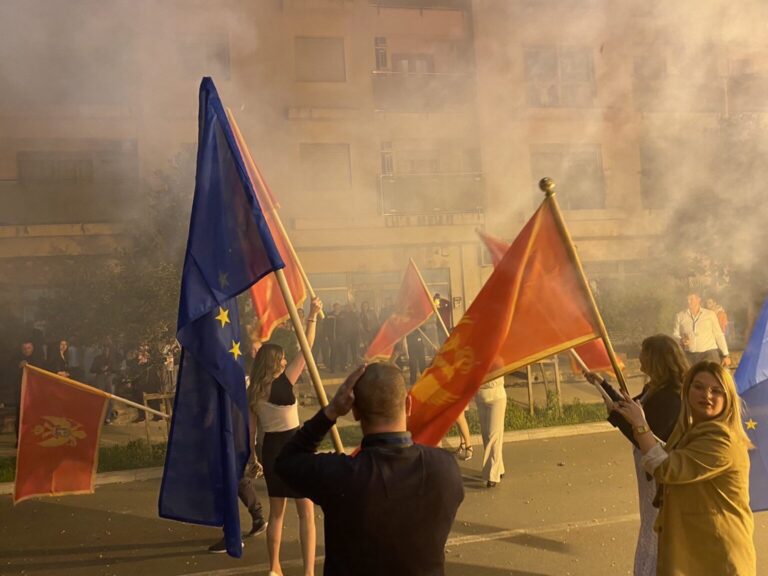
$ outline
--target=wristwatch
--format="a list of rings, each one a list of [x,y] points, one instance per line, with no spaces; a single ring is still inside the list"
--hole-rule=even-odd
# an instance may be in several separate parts
[[[650,432],[650,430],[647,426],[643,425],[632,428],[635,435],[640,435],[645,433]]]

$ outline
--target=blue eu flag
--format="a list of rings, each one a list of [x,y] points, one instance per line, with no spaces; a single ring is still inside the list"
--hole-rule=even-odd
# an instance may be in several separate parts
[[[756,449],[750,451],[751,460],[750,477],[750,504],[753,511],[768,510],[768,300],[765,301],[735,375],[738,392],[746,405],[744,425],[748,434]]]
[[[182,278],[177,333],[182,350],[172,422],[159,501],[160,517],[206,525],[223,526],[228,554],[237,557],[242,555],[237,488],[251,450],[248,426],[248,412],[236,297],[265,275],[284,266],[271,236],[250,181],[223,106],[211,78],[204,78],[200,86],[198,151],[195,190]]]

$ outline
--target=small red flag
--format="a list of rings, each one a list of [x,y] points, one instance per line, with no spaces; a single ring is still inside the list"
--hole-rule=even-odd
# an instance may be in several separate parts
[[[14,494],[14,503],[37,496],[92,493],[94,489],[94,475],[97,465],[99,439],[107,402],[107,395],[101,391],[46,371],[27,365],[23,372],[21,392],[21,408]]]
[[[254,161],[231,112],[227,109],[227,115],[249,176],[276,246],[285,264],[284,274],[295,304],[300,308],[306,298],[306,288],[297,262],[283,228],[277,223],[276,210],[280,207],[275,197],[269,188]],[[268,340],[273,330],[290,316],[274,274],[269,274],[251,287],[250,291],[255,313],[259,320],[258,337],[262,340]]]
[[[596,339],[573,348],[591,371],[612,371],[613,368],[604,343],[601,339]],[[483,241],[491,256],[494,266],[500,262],[510,245],[504,241],[481,231],[477,232]],[[575,359],[571,358],[571,368],[574,373],[581,374],[581,369]],[[621,361],[617,359],[620,368],[625,367]]]
[[[411,390],[412,410],[408,425],[415,442],[436,446],[484,381],[598,337],[597,322],[586,291],[566,248],[566,240],[556,222],[551,198],[547,198],[526,225],[505,254],[457,326],[453,330],[429,367]]]
[[[420,326],[434,313],[434,306],[431,298],[422,281],[419,273],[414,262],[410,260],[400,287],[394,311],[390,317],[386,319],[370,344],[365,354],[365,358],[369,361],[378,358],[388,359],[392,354],[394,345],[401,339]]]

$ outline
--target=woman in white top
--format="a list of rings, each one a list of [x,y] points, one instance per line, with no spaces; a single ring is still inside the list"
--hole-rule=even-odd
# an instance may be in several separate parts
[[[294,386],[305,366],[303,355],[299,355],[288,365],[282,347],[274,344],[263,344],[255,356],[250,375],[250,386],[248,392],[252,429],[256,430],[255,419],[264,434],[262,446],[262,461],[269,499],[269,519],[267,531],[267,545],[271,572],[282,576],[279,555],[287,498],[295,499],[300,526],[300,534],[305,576],[314,576],[316,537],[313,503],[290,489],[274,471],[275,461],[283,446],[296,432],[300,424]],[[310,348],[315,340],[316,318],[322,307],[321,300],[314,298],[307,321],[306,335]]]

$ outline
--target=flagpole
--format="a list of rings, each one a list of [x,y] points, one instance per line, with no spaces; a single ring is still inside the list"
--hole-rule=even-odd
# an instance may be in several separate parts
[[[83,383],[40,368],[31,365],[27,365],[28,368],[46,375],[51,376],[65,384],[95,394],[102,396],[114,401],[120,402],[129,406],[148,412],[166,419],[171,418],[168,414],[155,410],[146,406],[115,395],[104,391],[92,386]]]
[[[438,351],[439,349],[431,340],[421,328],[422,327],[418,327],[417,329],[418,331],[422,336],[430,345],[435,351]]]
[[[576,250],[574,243],[566,226],[555,197],[555,182],[550,178],[546,177],[539,180],[539,188],[545,193],[545,200],[551,203],[553,215],[556,223],[565,240],[565,246],[574,265],[585,290],[597,322],[598,332],[604,343],[619,385],[623,392],[628,393],[627,387],[623,373],[620,368],[606,328]]]
[[[420,272],[413,259],[411,257],[409,260],[413,266],[422,285],[428,297],[438,321],[444,332],[446,337],[449,337],[449,332],[444,322],[424,280]]]
[[[569,349],[569,352],[574,360],[579,364],[583,374],[590,372],[589,368],[577,352],[573,349]],[[610,406],[612,406],[613,402],[604,389],[598,384],[593,384],[599,392],[606,403]]]
[[[313,356],[294,302],[283,269],[276,269],[274,273],[290,316],[303,355],[319,402],[324,409],[328,404],[328,400]],[[344,448],[337,427],[334,425],[331,429],[331,438],[336,452],[340,453],[344,453]]]

